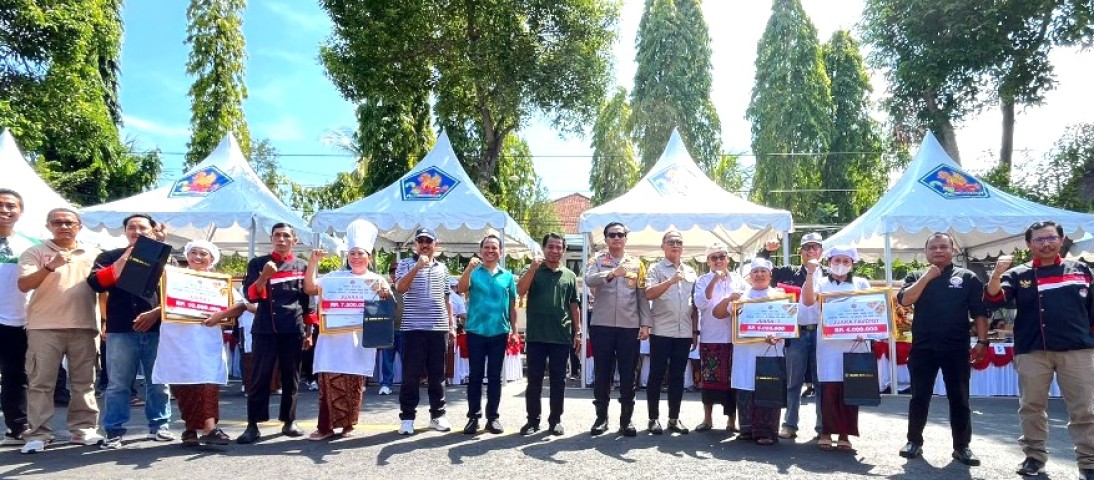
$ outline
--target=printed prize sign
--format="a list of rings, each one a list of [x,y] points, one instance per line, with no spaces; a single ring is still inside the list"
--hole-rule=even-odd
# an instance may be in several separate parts
[[[365,315],[366,303],[374,303],[380,300],[372,281],[350,276],[342,277],[329,276],[322,278],[319,299],[320,333],[358,332],[362,331],[362,320]]]
[[[891,336],[890,293],[888,289],[880,288],[846,292],[837,292],[826,294],[820,294],[820,325],[823,338],[853,340],[861,337],[869,339],[885,339]]]
[[[199,323],[205,320],[211,314],[227,310],[234,304],[230,275],[210,272],[203,272],[167,266],[164,270],[163,279],[161,283],[161,316],[163,321],[188,322]]]
[[[779,338],[798,338],[798,328],[797,317],[798,305],[794,300],[793,295],[786,294],[760,299],[745,299],[735,302],[733,310],[734,330],[734,343],[740,343],[735,339],[763,339],[770,335]]]

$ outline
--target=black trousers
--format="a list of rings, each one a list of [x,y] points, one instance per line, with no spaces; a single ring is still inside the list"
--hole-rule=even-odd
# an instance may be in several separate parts
[[[668,379],[668,389],[669,419],[679,419],[680,408],[684,389],[684,376],[688,362],[691,344],[691,338],[676,338],[650,335],[650,369],[646,392],[649,416],[650,421],[660,419],[659,410],[661,387],[667,369]]]
[[[488,384],[487,389],[486,419],[491,420],[499,418],[499,410],[501,395],[502,369],[508,344],[508,335],[486,336],[468,333],[467,339],[469,362],[469,381],[467,389],[468,401],[468,418],[477,419],[482,417],[482,389],[484,376]]]
[[[299,385],[303,338],[301,334],[252,334],[254,367],[251,380],[247,387],[247,400],[248,422],[253,424],[269,420],[270,386],[276,365],[279,369],[282,392],[278,420],[282,422],[295,422],[297,400]]]
[[[972,432],[969,401],[969,387],[971,368],[969,361],[969,350],[965,348],[938,351],[913,347],[910,353],[908,365],[911,379],[911,399],[909,405],[907,440],[918,445],[924,445],[923,432],[926,423],[934,386],[939,370],[941,370],[949,403],[949,416],[954,450],[968,447],[971,441]]]
[[[25,328],[4,325],[0,325],[0,404],[7,429],[14,435],[18,435],[28,428],[27,411],[27,396],[28,382],[26,372],[27,337]]]
[[[561,422],[564,406],[564,398],[566,382],[566,367],[569,354],[573,345],[539,342],[527,342],[526,351],[528,375],[528,384],[525,395],[527,418],[529,422],[539,424],[541,417],[542,407],[541,402],[543,383],[545,372],[549,367],[550,397],[548,423],[552,426]]]
[[[630,422],[634,407],[636,382],[635,369],[639,356],[638,328],[628,328],[597,326],[590,326],[590,336],[593,346],[595,371],[594,386],[594,402],[597,418],[607,418],[613,376],[618,366],[621,410],[620,418],[622,423]]]
[[[401,420],[415,420],[416,410],[420,400],[420,390],[419,386],[423,373],[427,378],[431,418],[437,418],[445,415],[445,398],[444,377],[448,335],[448,331],[403,331],[402,369],[402,387],[399,394]]]

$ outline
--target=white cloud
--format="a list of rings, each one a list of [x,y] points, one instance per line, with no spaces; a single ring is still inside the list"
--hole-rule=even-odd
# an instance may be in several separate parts
[[[126,114],[123,114],[122,119],[126,129],[157,136],[173,138],[187,138],[191,135],[188,127],[183,127],[170,125]]]
[[[303,12],[296,8],[289,3],[285,3],[273,1],[268,1],[262,3],[270,12],[278,16],[291,25],[307,31],[322,32],[330,31],[331,23],[328,17],[320,9],[317,13]]]
[[[304,137],[302,133],[303,129],[296,117],[287,115],[282,117],[271,123],[263,123],[255,124],[253,131],[252,138],[269,138],[275,145],[281,142],[289,142],[302,140]]]

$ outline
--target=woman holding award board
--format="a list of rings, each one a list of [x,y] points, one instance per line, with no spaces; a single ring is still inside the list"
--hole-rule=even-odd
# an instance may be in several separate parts
[[[376,359],[376,348],[362,348],[362,333],[365,303],[391,298],[390,284],[381,276],[368,270],[377,229],[373,224],[364,220],[356,220],[347,227],[348,262],[349,270],[331,272],[317,279],[318,263],[326,252],[314,249],[309,261],[304,280],[304,291],[310,295],[319,295],[320,333],[315,347],[314,370],[318,375],[319,391],[319,414],[317,430],[309,435],[308,440],[319,441],[334,437],[336,428],[341,428],[341,437],[350,437],[358,421],[367,377],[373,376]]]
[[[220,258],[220,251],[213,243],[203,240],[195,240],[185,244],[184,251],[188,264],[188,269],[167,268],[162,283],[161,305],[162,319],[157,357],[152,374],[153,383],[169,384],[172,395],[178,400],[179,411],[186,426],[181,439],[184,446],[195,446],[203,444],[227,445],[231,440],[217,425],[219,418],[219,388],[228,381],[227,356],[223,342],[222,321],[239,316],[245,308],[242,304],[232,305],[230,276],[212,273]]]
[[[817,445],[821,450],[830,451],[834,449],[850,453],[853,449],[848,437],[852,435],[858,436],[858,407],[844,404],[843,377],[844,373],[843,354],[850,351],[864,341],[862,336],[846,339],[834,339],[823,333],[824,313],[822,309],[822,339],[818,342],[816,359],[818,380],[820,384],[821,421],[822,425]],[[820,264],[815,259],[806,264],[807,277],[802,289],[802,304],[807,307],[817,308],[818,294],[834,294],[869,289],[870,285],[866,279],[852,276],[853,267],[859,258],[856,248],[832,247],[824,255],[828,260],[829,278],[816,281],[812,278]],[[832,440],[832,434],[838,435],[838,441],[834,444]]]
[[[733,332],[732,371],[731,378],[732,386],[737,392],[737,402],[738,416],[741,432],[739,438],[744,440],[753,439],[757,445],[772,445],[778,442],[778,432],[781,409],[761,407],[754,404],[752,395],[755,389],[755,382],[757,357],[762,356],[781,340],[771,333],[761,336],[746,337],[741,335],[742,329],[737,321],[732,323]],[[751,286],[741,297],[741,301],[756,300],[778,296],[786,293],[781,289],[770,287],[772,263],[767,259],[753,258],[747,279]],[[729,318],[731,313],[730,309],[741,305],[727,297],[715,306],[713,315],[718,318]],[[789,315],[788,318],[796,322],[796,315]]]

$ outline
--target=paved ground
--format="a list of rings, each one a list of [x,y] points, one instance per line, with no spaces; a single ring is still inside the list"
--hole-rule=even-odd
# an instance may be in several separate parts
[[[455,432],[444,434],[426,429],[427,408],[420,409],[417,434],[409,437],[397,436],[397,395],[377,396],[375,387],[369,387],[357,437],[324,443],[281,437],[279,424],[263,425],[264,440],[254,445],[184,448],[178,443],[158,443],[142,439],[143,409],[134,408],[127,448],[115,452],[58,443],[38,455],[21,455],[16,447],[0,450],[0,478],[78,478],[83,480],[133,478],[352,478],[504,478],[508,479],[587,478],[736,478],[756,480],[764,477],[807,478],[979,479],[1018,478],[1013,471],[1022,458],[1016,443],[1017,431],[1016,398],[974,398],[974,448],[984,465],[970,468],[952,461],[945,399],[936,397],[927,431],[926,459],[908,461],[895,454],[905,441],[907,397],[886,397],[880,407],[862,409],[856,454],[820,452],[806,437],[767,448],[731,439],[723,432],[654,436],[645,434],[646,402],[640,401],[634,415],[640,436],[630,439],[611,434],[593,438],[587,433],[594,417],[590,391],[570,390],[567,394],[564,437],[550,437],[542,433],[526,438],[516,433],[524,419],[523,381],[504,387],[501,416],[507,431],[501,435],[482,434],[472,437]],[[1050,413],[1050,479],[1077,478],[1062,402],[1053,400]],[[245,402],[235,382],[222,393],[222,426],[233,438],[244,430]],[[449,415],[456,430],[462,428],[466,411],[464,387],[448,388]],[[315,426],[317,392],[301,392],[299,414],[302,426],[309,431]],[[682,418],[691,427],[703,417],[698,393],[686,395]],[[813,428],[812,405],[803,409],[803,431]],[[58,412],[57,430],[63,433],[64,410]],[[179,434],[182,428],[176,410],[172,426]],[[618,416],[618,404],[613,402],[612,416]],[[270,411],[276,416],[276,402]]]

